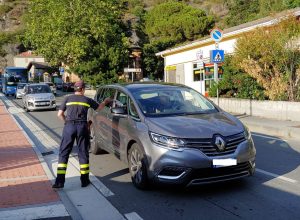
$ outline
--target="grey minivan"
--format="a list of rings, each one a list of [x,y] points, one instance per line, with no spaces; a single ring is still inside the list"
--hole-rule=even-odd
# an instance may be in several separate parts
[[[138,188],[143,189],[153,182],[160,183],[176,184],[188,186],[231,180],[253,175],[255,168],[255,160],[256,150],[250,132],[238,119],[222,110],[196,91],[186,86],[176,84],[142,83],[134,83],[130,84],[120,84],[103,86],[96,91],[95,100],[100,102],[109,96],[115,100],[111,104],[100,111],[89,110],[88,119],[91,123],[91,152],[97,154],[104,150],[114,154],[128,165],[133,184]]]

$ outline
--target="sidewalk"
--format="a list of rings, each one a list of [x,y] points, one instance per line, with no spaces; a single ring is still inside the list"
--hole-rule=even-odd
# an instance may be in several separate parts
[[[0,164],[0,219],[35,219],[42,218],[65,217],[69,216],[61,201],[57,192],[53,191],[51,187],[51,183],[46,174],[37,155],[22,130],[18,126],[12,117],[7,111],[2,101],[0,101]],[[41,212],[37,212],[36,208]]]
[[[80,220],[84,219],[95,220],[124,220],[127,214],[122,215],[106,198],[114,195],[104,184],[90,172],[90,178],[91,182],[90,186],[84,188],[80,187],[80,178],[79,163],[76,155],[71,155],[69,159],[68,168],[66,177],[67,181],[63,189],[56,191],[52,189],[51,182],[56,174],[59,143],[49,136],[45,130],[41,128],[33,122],[25,111],[15,106],[15,104],[0,93],[0,135],[0,167],[0,220],[21,220],[42,219],[65,220],[69,219]]]
[[[234,115],[238,118],[249,128],[251,132],[261,133],[265,135],[270,135],[286,138],[295,138],[300,140],[300,122],[290,121],[284,121],[264,118],[246,115],[239,115],[232,113]]]

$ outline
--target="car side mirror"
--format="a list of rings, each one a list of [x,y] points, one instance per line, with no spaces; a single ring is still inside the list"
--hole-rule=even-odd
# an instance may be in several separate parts
[[[113,107],[115,108],[111,108],[111,113],[117,115],[127,115],[127,111],[125,107]]]

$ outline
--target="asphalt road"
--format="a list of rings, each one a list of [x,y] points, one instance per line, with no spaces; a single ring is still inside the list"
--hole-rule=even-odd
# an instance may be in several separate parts
[[[270,137],[260,136],[265,134],[257,134],[253,133],[253,137],[257,150],[257,171],[255,175],[238,181],[216,184],[185,189],[169,187],[156,187],[147,191],[141,191],[135,188],[131,183],[127,166],[110,154],[92,155],[90,160],[92,173],[112,191],[115,195],[106,198],[122,213],[128,213],[135,212],[144,219],[227,219],[300,219],[300,142],[294,139],[284,140],[274,137]],[[59,143],[61,136],[63,125],[56,116],[56,111],[39,111],[27,113],[30,117],[40,128],[45,130],[49,135]],[[58,105],[62,101],[63,95],[58,95],[57,99]],[[14,100],[21,108],[22,104],[21,100]]]

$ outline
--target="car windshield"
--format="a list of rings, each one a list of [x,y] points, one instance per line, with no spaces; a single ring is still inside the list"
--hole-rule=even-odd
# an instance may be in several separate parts
[[[177,87],[172,87],[161,88],[147,89],[142,89],[134,92],[134,96],[139,106],[143,112],[147,116],[164,116],[181,115],[198,114],[209,113],[213,113],[219,111],[210,102],[199,93],[192,89],[184,87]]]
[[[28,94],[46,93],[51,93],[50,87],[47,85],[31,85],[33,86],[29,86],[28,89]]]
[[[25,84],[18,84],[17,89],[23,89],[25,86]]]

